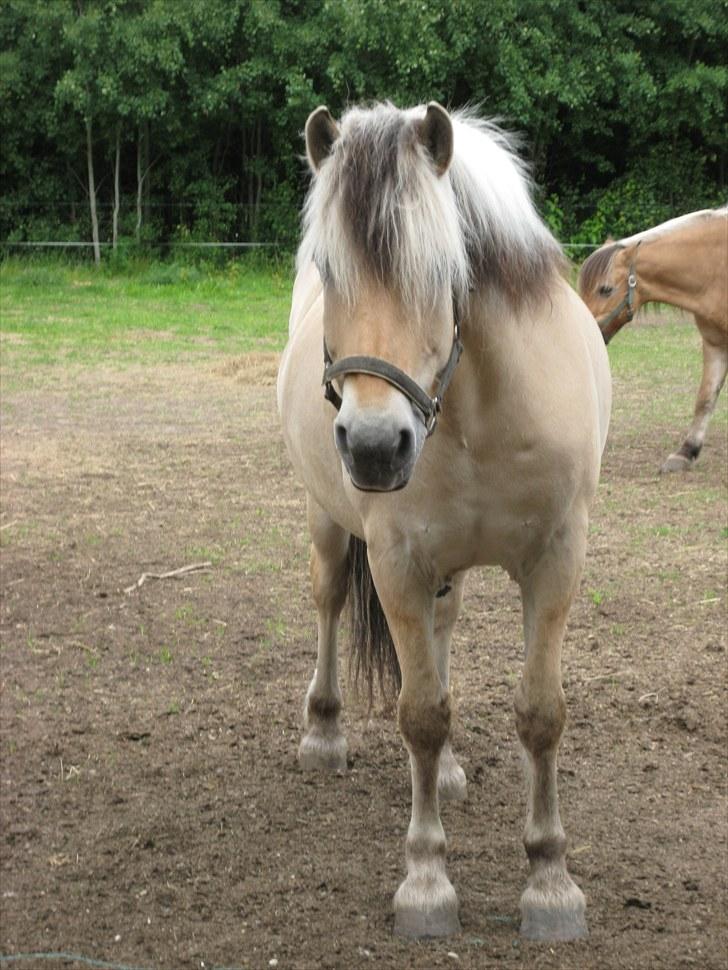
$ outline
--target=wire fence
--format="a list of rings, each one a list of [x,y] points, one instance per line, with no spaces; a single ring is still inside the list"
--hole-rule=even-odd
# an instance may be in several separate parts
[[[246,242],[232,241],[198,241],[194,242],[169,240],[162,243],[163,247],[185,248],[236,249],[275,248],[281,248],[282,244],[274,242],[258,242],[250,241]],[[92,248],[95,243],[86,241],[24,241],[0,240],[0,247],[59,248]],[[585,249],[594,250],[600,247],[602,243],[562,243],[562,249]],[[98,246],[107,248],[113,246],[112,242],[104,241],[99,241]]]

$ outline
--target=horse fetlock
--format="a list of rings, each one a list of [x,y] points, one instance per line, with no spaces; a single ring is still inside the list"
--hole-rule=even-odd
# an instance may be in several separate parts
[[[338,720],[341,709],[341,696],[331,695],[326,696],[316,694],[310,691],[306,698],[304,713],[306,727],[313,724],[326,725],[332,725],[338,729]]]
[[[421,824],[417,826],[411,824],[406,841],[406,856],[409,874],[443,870],[444,873],[446,850],[446,838],[440,820],[427,825]]]
[[[560,862],[564,859],[566,851],[566,838],[563,831],[557,833],[536,835],[527,833],[524,837],[524,846],[533,871],[543,864],[551,864]]]
[[[531,875],[528,885],[521,898],[520,905],[522,917],[520,932],[525,939],[557,942],[585,938],[588,934],[585,915],[586,901],[583,893],[570,877],[562,863],[538,867]]]

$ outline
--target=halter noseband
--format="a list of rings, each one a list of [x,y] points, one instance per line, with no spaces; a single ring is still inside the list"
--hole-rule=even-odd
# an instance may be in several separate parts
[[[337,411],[341,408],[342,399],[333,385],[333,380],[343,375],[354,373],[371,375],[384,380],[401,392],[417,409],[423,420],[428,438],[434,432],[439,414],[442,408],[442,399],[450,383],[464,347],[460,337],[460,324],[456,313],[452,348],[447,362],[438,377],[434,393],[432,397],[407,374],[396,366],[379,358],[362,355],[350,356],[333,363],[324,338],[323,348],[325,365],[322,383],[324,387],[324,397],[333,404]]]

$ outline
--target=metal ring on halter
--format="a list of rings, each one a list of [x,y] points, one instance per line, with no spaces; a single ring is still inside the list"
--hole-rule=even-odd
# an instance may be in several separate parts
[[[620,315],[625,308],[627,309],[627,322],[631,321],[634,316],[634,294],[637,287],[637,279],[634,264],[630,266],[630,270],[627,281],[627,292],[621,302],[605,317],[597,321],[600,329],[604,328]]]

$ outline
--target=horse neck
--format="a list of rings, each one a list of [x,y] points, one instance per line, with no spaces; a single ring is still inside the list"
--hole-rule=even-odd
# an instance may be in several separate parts
[[[716,254],[720,252],[720,246],[725,244],[725,220],[717,218],[713,220],[701,220],[686,224],[662,235],[645,236],[633,256],[632,262],[638,281],[637,296],[639,305],[649,302],[664,302],[698,314],[704,312],[705,292],[713,286],[719,268]]]

